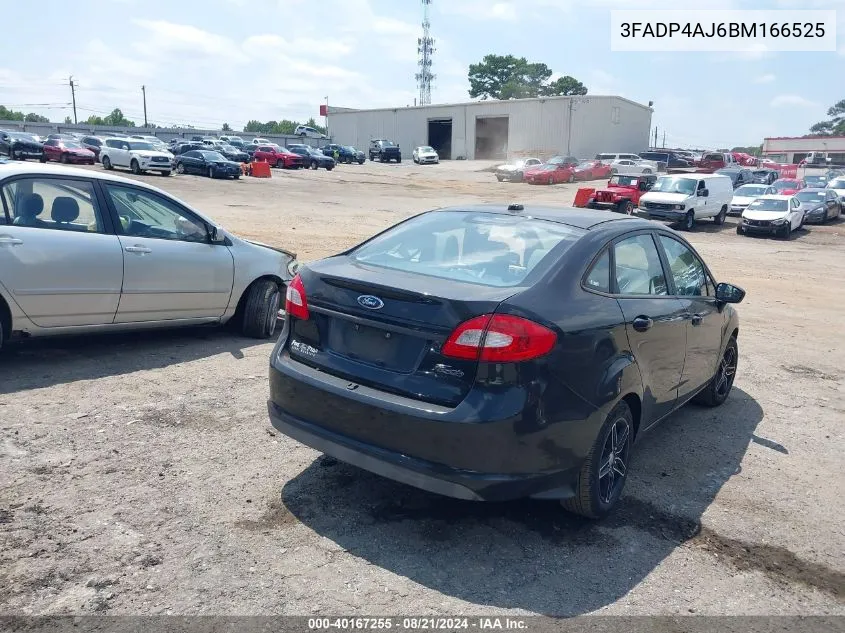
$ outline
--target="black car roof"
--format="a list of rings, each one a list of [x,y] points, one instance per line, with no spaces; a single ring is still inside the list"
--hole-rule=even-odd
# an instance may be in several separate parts
[[[463,212],[500,213],[504,215],[517,215],[545,220],[567,225],[587,230],[610,222],[623,223],[633,229],[639,226],[646,227],[654,227],[654,223],[644,219],[608,211],[584,208],[566,207],[509,205],[499,204],[480,204],[467,206],[438,208],[437,212]],[[519,206],[519,210],[510,210],[514,206]]]

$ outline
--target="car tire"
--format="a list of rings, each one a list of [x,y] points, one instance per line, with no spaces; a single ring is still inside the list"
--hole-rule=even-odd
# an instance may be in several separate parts
[[[618,211],[623,214],[630,215],[634,215],[634,207],[633,203],[629,200],[624,200],[619,203],[618,207]]]
[[[686,215],[684,219],[682,228],[687,231],[691,231],[694,229],[696,221],[695,214],[693,210],[689,210]]]
[[[634,425],[633,416],[626,401],[621,401],[611,410],[600,430],[595,441],[580,470],[574,496],[561,501],[562,506],[568,511],[588,518],[597,519],[607,515],[614,507],[621,496],[627,476],[633,445]]]
[[[165,177],[169,177],[171,175],[171,171],[167,170],[160,172],[161,176]]]
[[[727,207],[723,206],[719,213],[713,219],[715,225],[720,226],[724,224],[727,214]]]
[[[181,162],[176,164],[176,170],[177,174],[185,174],[185,170],[184,166]]]
[[[332,165],[327,165],[326,168],[327,171],[330,171],[334,169],[334,166]]]
[[[46,163],[48,160],[46,153],[42,152],[41,157],[40,155],[39,161],[42,163]]]
[[[736,231],[737,235],[744,235],[744,231],[741,225],[739,225],[736,227]]]
[[[277,317],[281,299],[281,290],[276,282],[269,280],[259,280],[252,284],[248,290],[244,308],[242,327],[243,334],[253,338],[271,338],[276,330]]]
[[[234,174],[233,177],[234,180],[239,180],[240,178],[240,174]]]
[[[500,183],[504,181],[504,178],[500,176],[496,176],[498,182],[500,182]]]
[[[653,173],[651,168],[645,168],[642,173],[646,175],[649,175]]]
[[[143,173],[137,160],[133,159],[130,164],[130,169],[132,173],[136,175],[141,175],[139,174]]]
[[[69,155],[66,153],[64,153],[60,155],[60,162],[63,164],[68,164],[69,162]]]
[[[278,159],[275,164],[274,167],[279,168],[284,168],[284,163],[282,159]]]
[[[360,165],[364,164],[365,160],[364,159],[360,159],[357,161],[359,165]]]
[[[574,174],[570,174],[569,178],[568,178],[567,182],[571,184],[575,182],[575,178]]]
[[[738,361],[738,347],[736,338],[731,337],[721,358],[714,376],[704,389],[693,398],[693,403],[711,407],[719,406],[726,400],[730,393],[735,377]]]
[[[402,158],[400,157],[396,159],[397,164],[402,162]]]
[[[310,169],[315,170],[319,169],[318,168],[318,163],[315,161],[317,160],[312,160],[309,165]]]
[[[208,170],[207,174],[209,178],[213,179],[214,177],[214,171],[212,167],[209,167]]]
[[[109,157],[107,156],[103,156],[101,161],[102,165],[105,170],[112,170],[113,168]]]
[[[779,231],[779,235],[782,239],[787,241],[790,239],[792,231],[791,222],[787,221],[781,231]]]
[[[1,351],[5,341],[5,332],[4,332],[2,319],[0,319],[0,349]],[[0,300],[0,303],[2,303],[2,300]]]

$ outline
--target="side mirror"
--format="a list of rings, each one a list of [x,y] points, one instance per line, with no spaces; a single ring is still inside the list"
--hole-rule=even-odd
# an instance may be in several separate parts
[[[716,287],[716,300],[723,303],[740,303],[744,298],[746,293],[742,288],[728,283],[719,283]]]
[[[221,227],[215,226],[211,226],[209,229],[209,238],[212,244],[224,244],[226,240],[225,233]]]
[[[698,197],[708,197],[709,195],[709,190],[705,188],[706,189],[699,190],[698,193]]]

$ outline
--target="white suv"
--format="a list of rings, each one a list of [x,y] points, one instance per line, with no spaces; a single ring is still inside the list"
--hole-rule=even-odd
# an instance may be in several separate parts
[[[147,171],[158,171],[164,176],[169,176],[173,168],[173,154],[168,151],[157,150],[150,142],[131,139],[108,138],[103,144],[100,153],[100,161],[106,171],[118,167],[128,168],[135,174],[141,174]]]
[[[294,135],[302,137],[312,138],[319,139],[327,139],[326,135],[311,127],[300,125],[295,128]]]

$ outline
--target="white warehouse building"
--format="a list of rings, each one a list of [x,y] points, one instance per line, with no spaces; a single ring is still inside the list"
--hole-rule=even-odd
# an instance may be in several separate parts
[[[354,146],[366,153],[371,139],[388,139],[399,145],[404,159],[410,159],[414,147],[428,145],[434,147],[443,159],[508,159],[520,156],[547,158],[553,155],[564,155],[590,159],[598,153],[613,152],[634,153],[648,149],[653,108],[618,96],[586,96],[549,97],[501,101],[491,100],[464,103],[365,110],[331,107],[326,110],[329,133],[335,143]]]

